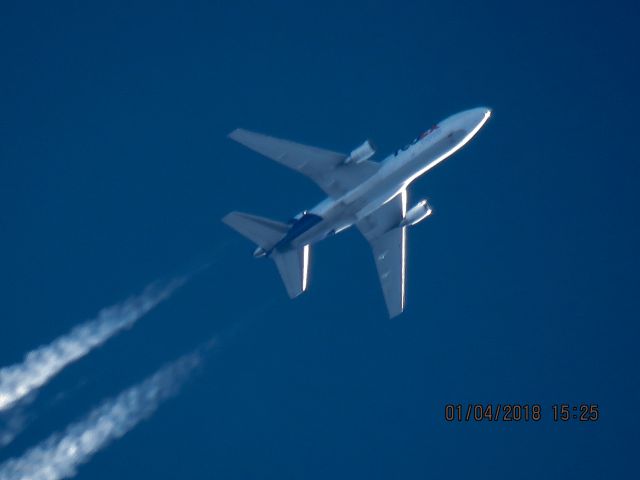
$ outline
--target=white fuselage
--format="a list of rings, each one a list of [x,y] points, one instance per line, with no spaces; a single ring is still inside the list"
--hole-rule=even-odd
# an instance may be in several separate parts
[[[485,108],[475,108],[454,115],[441,122],[406,146],[385,158],[381,163],[381,167],[377,173],[339,198],[327,198],[308,212],[322,217],[322,221],[290,241],[290,247],[296,248],[317,242],[331,234],[340,232],[372,213],[407,188],[411,182],[434,167],[457,151],[473,137],[488,119],[491,112]]]

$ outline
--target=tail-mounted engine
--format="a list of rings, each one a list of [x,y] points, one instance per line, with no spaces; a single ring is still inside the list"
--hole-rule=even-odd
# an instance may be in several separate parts
[[[432,214],[432,209],[427,200],[423,200],[419,202],[407,212],[404,219],[400,224],[401,227],[407,226],[411,226],[415,225],[423,220]]]

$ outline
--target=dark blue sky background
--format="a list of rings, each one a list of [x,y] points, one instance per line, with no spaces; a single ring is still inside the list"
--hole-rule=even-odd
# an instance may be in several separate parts
[[[211,336],[241,324],[177,398],[80,469],[79,478],[292,478],[635,478],[638,474],[640,379],[638,372],[639,297],[638,148],[638,8],[635,2],[316,2],[105,2],[4,2],[0,8],[0,366],[18,362],[26,351],[47,342],[159,277],[167,278],[208,256],[216,263],[140,323],[68,369],[43,390],[32,412],[35,418],[23,435],[0,453],[0,461],[13,457],[95,406]],[[252,246],[218,221],[235,208],[283,220],[321,200],[322,194],[310,181],[225,139],[238,126],[345,152],[371,137],[384,156],[447,115],[482,104],[494,109],[489,123],[468,146],[412,187],[410,200],[430,199],[436,214],[409,232],[408,311],[393,321],[388,320],[371,253],[356,230],[325,241],[313,251],[311,291],[290,302],[272,264],[251,259]],[[445,423],[445,403],[541,403],[545,419],[538,423]],[[596,424],[554,424],[549,406],[563,402],[600,404],[601,418]]]

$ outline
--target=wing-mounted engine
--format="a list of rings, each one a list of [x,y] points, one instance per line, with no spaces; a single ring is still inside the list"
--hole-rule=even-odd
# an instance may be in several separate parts
[[[423,200],[419,202],[406,213],[405,217],[400,224],[401,227],[407,226],[411,226],[415,225],[423,220],[432,214],[432,209],[427,200]]]
[[[352,151],[349,155],[344,161],[344,164],[348,164],[352,163],[357,164],[369,159],[376,153],[376,151],[370,140],[366,140],[364,143]]]

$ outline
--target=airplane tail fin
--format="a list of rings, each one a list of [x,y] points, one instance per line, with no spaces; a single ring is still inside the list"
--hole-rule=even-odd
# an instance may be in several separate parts
[[[239,212],[231,212],[222,219],[224,223],[259,246],[254,255],[261,256],[270,251],[288,232],[290,225],[257,216]],[[300,248],[281,251],[276,249],[270,255],[274,260],[290,298],[296,297],[306,290],[308,277],[310,249],[308,244]]]
[[[240,212],[231,212],[222,219],[224,223],[260,247],[265,250],[270,250],[279,240],[285,236],[290,227],[289,225],[261,217]]]
[[[272,255],[290,298],[295,298],[307,289],[309,267],[310,245],[305,245],[301,248],[288,250],[281,252],[277,251]]]

